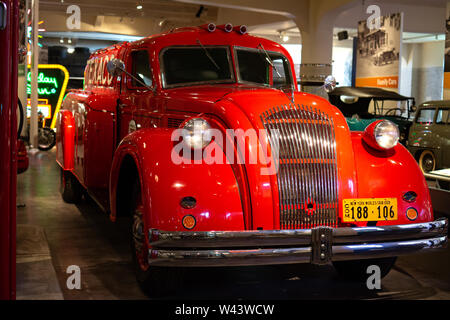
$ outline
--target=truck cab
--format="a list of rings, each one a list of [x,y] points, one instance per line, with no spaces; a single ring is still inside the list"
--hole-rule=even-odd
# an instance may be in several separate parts
[[[176,29],[131,43],[115,45],[92,54],[86,67],[84,89],[70,92],[65,99],[57,123],[57,161],[61,168],[61,190],[64,201],[77,203],[85,191],[115,220],[120,216],[130,216],[130,236],[134,244],[133,254],[139,283],[146,287],[158,288],[163,285],[168,267],[247,265],[296,263],[334,264],[339,271],[357,277],[364,275],[368,264],[378,263],[386,275],[399,254],[442,247],[446,242],[447,220],[434,220],[427,184],[414,159],[402,145],[398,144],[399,134],[397,126],[388,120],[376,120],[362,132],[351,132],[342,113],[327,101],[319,97],[298,91],[293,62],[287,51],[277,43],[247,34],[245,26],[210,25]]]

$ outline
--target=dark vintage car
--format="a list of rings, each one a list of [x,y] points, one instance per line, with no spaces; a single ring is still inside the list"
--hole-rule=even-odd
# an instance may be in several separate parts
[[[334,105],[339,108],[344,115],[351,131],[364,131],[367,126],[376,121],[382,119],[386,119],[392,121],[399,127],[400,135],[399,141],[405,145],[407,142],[411,120],[414,103],[414,98],[401,95],[395,92],[379,88],[365,87],[336,87],[334,90],[328,93],[330,102]],[[385,107],[385,101],[396,101],[403,104],[403,108],[399,107]],[[369,108],[372,101],[374,105],[372,110]]]
[[[395,53],[395,49],[393,48],[391,49],[386,49],[382,51],[381,51],[374,55],[373,60],[374,65],[379,66],[392,63],[396,60],[398,59],[398,55]]]
[[[445,101],[431,101],[425,102],[418,107],[413,123],[410,130],[408,142],[408,148],[417,160],[422,171],[427,172],[450,167],[450,100]]]

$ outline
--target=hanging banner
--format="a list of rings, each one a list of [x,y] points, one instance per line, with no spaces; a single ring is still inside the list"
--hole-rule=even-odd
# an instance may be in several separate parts
[[[444,99],[450,99],[450,2],[447,2],[446,27],[445,49],[444,75]]]
[[[360,21],[358,24],[358,35],[356,71],[356,76],[355,83],[357,87],[376,87],[397,89],[399,85],[400,64],[399,62],[402,34],[402,13],[397,13],[379,17],[374,24],[372,20],[369,27],[367,21]]]
[[[53,64],[49,65],[45,64],[39,64],[38,69],[38,112],[41,112],[46,120],[47,120],[46,125],[54,128],[56,121],[56,116],[59,111],[61,105],[66,92],[67,85],[69,80],[69,74],[65,66]],[[27,96],[31,95],[31,71],[28,70],[27,79]],[[27,108],[27,115],[29,118],[31,108],[30,103],[30,99],[28,99]]]

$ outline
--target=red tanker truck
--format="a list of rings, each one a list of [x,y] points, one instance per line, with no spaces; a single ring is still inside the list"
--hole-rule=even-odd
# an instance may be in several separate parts
[[[395,124],[386,120],[375,121],[362,132],[350,132],[344,116],[338,109],[320,97],[298,91],[293,62],[287,51],[277,43],[247,34],[246,26],[210,25],[181,28],[133,42],[115,45],[93,53],[86,66],[84,90],[71,91],[65,99],[57,120],[57,161],[61,168],[61,191],[64,202],[77,203],[85,190],[109,214],[112,221],[121,216],[131,217],[130,237],[139,284],[159,292],[175,267],[206,266],[233,266],[302,263],[324,264],[333,263],[339,272],[354,278],[364,277],[368,265],[377,264],[383,275],[388,273],[398,255],[443,247],[447,241],[447,220],[434,220],[427,184],[415,160],[398,141],[399,133]]]

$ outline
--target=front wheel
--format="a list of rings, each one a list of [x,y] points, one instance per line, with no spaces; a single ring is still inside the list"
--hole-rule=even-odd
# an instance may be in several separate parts
[[[55,146],[56,142],[56,133],[51,128],[43,127],[44,128],[39,128],[38,137],[38,149],[42,151],[47,151],[51,149]]]
[[[136,182],[133,188],[131,205],[132,217],[131,222],[132,254],[133,262],[137,280],[142,290],[150,296],[165,295],[173,292],[180,285],[182,270],[179,268],[164,268],[151,266],[148,261],[149,249],[148,241],[145,235],[149,228],[145,227],[144,218],[144,212],[141,189],[139,182]]]
[[[419,166],[424,173],[426,173],[435,170],[436,164],[436,160],[434,155],[432,151],[428,150],[424,150],[420,155],[419,160]]]
[[[365,282],[371,274],[368,274],[367,271],[368,267],[372,265],[378,266],[380,269],[380,277],[382,278],[386,276],[394,265],[397,257],[391,257],[387,258],[367,259],[360,260],[338,261],[334,261],[333,265],[339,274],[344,278],[352,281]]]

